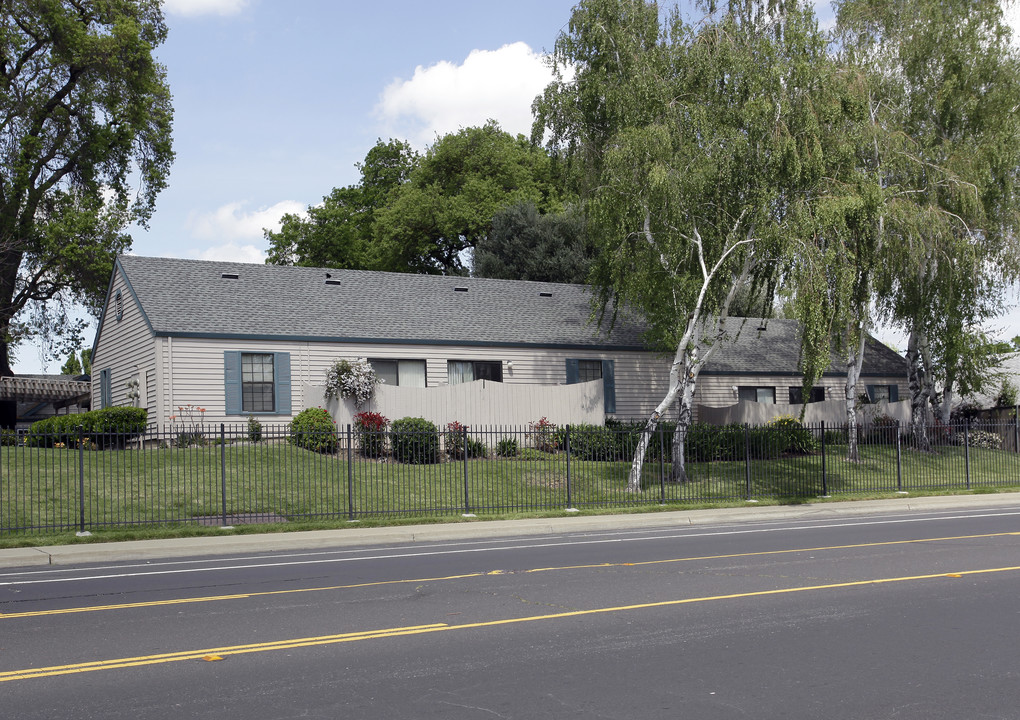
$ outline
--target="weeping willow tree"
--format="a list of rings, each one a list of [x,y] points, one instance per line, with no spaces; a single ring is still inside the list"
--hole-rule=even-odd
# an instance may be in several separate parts
[[[875,275],[876,304],[885,319],[909,332],[907,353],[915,446],[929,449],[926,427],[930,406],[947,421],[953,386],[961,377],[978,384],[988,356],[980,351],[980,323],[999,311],[1006,285],[1018,277],[1016,229],[1018,225],[1017,170],[1020,165],[1020,128],[1015,111],[1020,103],[1020,65],[998,0],[846,0],[838,7],[838,33],[846,67],[856,69],[866,86],[872,151],[867,170],[876,176],[881,187],[879,252]]]
[[[572,78],[559,77],[536,102],[536,136],[548,131],[553,152],[569,157],[578,168],[589,231],[600,252],[592,273],[595,315],[609,328],[618,310],[637,312],[648,322],[648,342],[670,356],[668,391],[646,420],[631,466],[628,489],[639,492],[645,450],[663,414],[677,404],[677,424],[672,447],[672,480],[685,481],[684,451],[699,374],[718,347],[738,334],[741,323],[728,315],[736,293],[745,284],[771,289],[789,266],[800,209],[823,170],[820,126],[813,98],[823,90],[829,57],[810,8],[798,3],[739,2],[702,4],[706,19],[688,25],[675,8],[662,13],[656,4],[635,0],[583,0],[575,9],[567,30],[558,37],[554,57],[556,70],[571,69]]]

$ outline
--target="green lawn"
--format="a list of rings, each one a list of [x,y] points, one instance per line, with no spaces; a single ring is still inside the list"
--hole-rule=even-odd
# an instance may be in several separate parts
[[[690,483],[660,483],[670,466],[654,458],[645,463],[642,494],[625,492],[630,461],[569,461],[563,453],[548,454],[530,450],[525,458],[489,458],[414,466],[354,457],[350,464],[344,451],[337,455],[321,455],[284,442],[195,447],[88,451],[7,446],[0,448],[0,534],[75,530],[83,517],[88,530],[122,524],[141,526],[220,524],[225,502],[227,515],[243,515],[246,522],[313,521],[334,522],[383,516],[395,518],[449,516],[464,513],[499,515],[573,507],[590,509],[650,505],[663,501],[670,506],[740,502],[752,499],[779,501],[830,495],[871,496],[886,493],[1020,486],[1020,456],[1006,451],[970,448],[945,447],[930,456],[903,449],[898,463],[895,446],[861,446],[861,463],[846,462],[845,447],[830,446],[823,457],[821,453],[754,462],[748,467],[743,460],[687,464]]]

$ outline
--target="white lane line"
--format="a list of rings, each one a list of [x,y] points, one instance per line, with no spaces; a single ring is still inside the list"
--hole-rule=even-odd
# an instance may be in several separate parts
[[[473,548],[456,547],[452,549],[380,554],[355,557],[329,558],[313,557],[321,553],[311,554],[314,559],[279,562],[260,562],[197,568],[153,569],[152,565],[138,566],[151,569],[143,572],[123,572],[75,577],[22,579],[0,582],[0,587],[51,583],[208,572],[355,562],[487,552],[587,545],[726,536],[787,531],[820,530],[819,524],[751,529],[740,529],[695,533],[673,534],[621,538],[617,537],[557,542],[526,543],[517,545]],[[928,522],[942,520],[1003,517],[1020,515],[1019,511],[974,515],[966,515],[932,518],[910,518],[894,520],[873,520],[825,524],[824,528],[857,527],[876,525]],[[239,562],[248,558],[229,558],[226,562]],[[88,573],[108,568],[88,568]],[[7,576],[23,578],[30,573]],[[294,557],[309,557],[309,554],[299,554]],[[108,569],[124,569],[124,566],[115,566]],[[414,547],[401,547],[393,550],[410,549]],[[39,571],[30,574],[41,574],[49,571]]]

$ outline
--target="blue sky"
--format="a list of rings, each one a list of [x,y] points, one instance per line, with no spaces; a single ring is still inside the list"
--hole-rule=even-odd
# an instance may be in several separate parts
[[[148,230],[134,228],[132,252],[143,255],[263,262],[266,246],[262,228],[277,228],[281,216],[318,203],[331,189],[358,181],[357,164],[378,139],[405,138],[421,151],[438,136],[494,118],[509,132],[530,133],[530,103],[551,78],[542,56],[553,48],[557,35],[566,29],[575,0],[518,0],[512,3],[483,0],[352,2],[348,0],[164,0],[164,9],[171,34],[156,54],[166,68],[175,106],[174,145],[176,153],[168,188],[160,196]],[[45,363],[36,347],[19,348],[15,373],[56,372],[60,361]],[[1003,321],[1005,338],[1020,333],[1020,317]],[[906,343],[894,333],[882,329],[878,336],[901,347]],[[827,1],[816,2],[823,22],[832,17]]]

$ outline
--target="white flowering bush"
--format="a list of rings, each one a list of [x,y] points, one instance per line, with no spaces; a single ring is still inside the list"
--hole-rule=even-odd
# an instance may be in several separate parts
[[[356,406],[360,408],[363,404],[372,398],[376,386],[381,382],[371,365],[364,357],[351,361],[344,359],[336,361],[326,372],[325,395],[327,399],[340,398],[344,399],[353,398]]]

